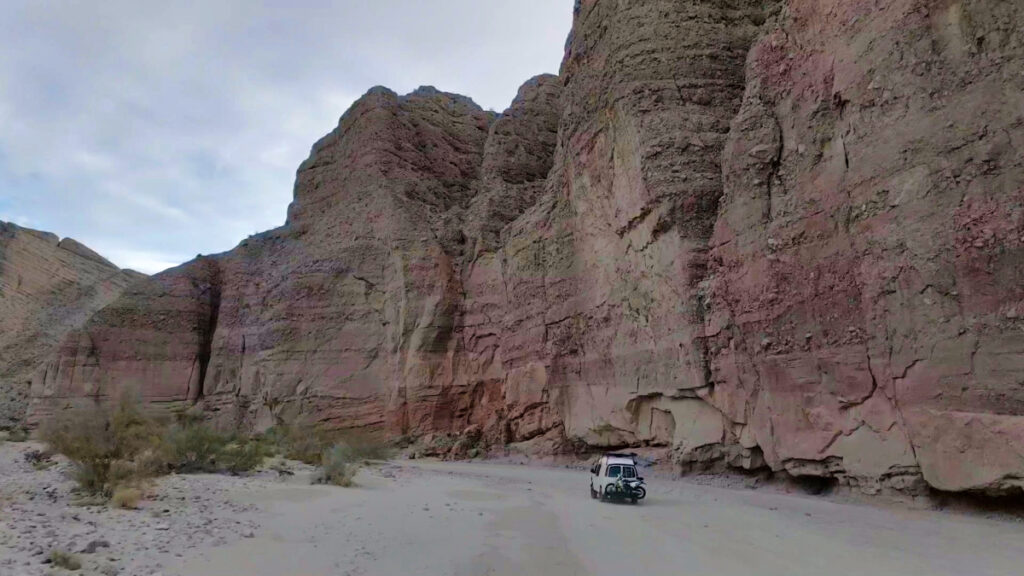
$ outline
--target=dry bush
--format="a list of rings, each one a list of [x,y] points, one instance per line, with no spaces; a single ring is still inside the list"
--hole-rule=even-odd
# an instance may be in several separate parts
[[[42,428],[40,435],[50,450],[63,454],[71,461],[75,469],[74,476],[83,492],[110,497],[118,485],[130,480],[135,480],[149,472],[141,470],[134,462],[141,454],[157,451],[162,439],[160,426],[143,414],[136,403],[126,395],[112,412],[102,407],[71,412],[59,420],[52,420]]]
[[[177,424],[169,427],[144,414],[133,396],[125,394],[113,410],[97,406],[90,410],[77,410],[50,421],[41,429],[41,437],[51,451],[65,455],[74,465],[74,477],[84,494],[105,498],[115,496],[119,489],[136,490],[141,481],[174,471],[185,473],[208,472],[228,472],[236,474],[259,467],[267,453],[267,448],[259,442],[236,438],[216,431],[194,414],[181,415]]]
[[[393,450],[390,445],[373,436],[351,432],[335,434],[337,441],[333,446],[321,452],[320,461],[320,469],[314,481],[321,484],[328,484],[345,487],[354,486],[354,478],[358,471],[361,463],[374,460],[385,460],[393,456]]]
[[[393,457],[394,451],[393,447],[379,438],[371,435],[354,432],[349,432],[340,434],[337,446],[343,448],[347,453],[348,461],[388,460]]]
[[[350,487],[354,485],[354,478],[359,468],[358,464],[351,461],[348,449],[340,444],[324,452],[321,457],[321,468],[314,481],[319,484],[329,484],[344,487]]]
[[[49,558],[51,565],[71,571],[76,571],[82,568],[81,562],[77,556],[73,554],[59,550],[53,550],[50,554]]]
[[[318,426],[306,423],[291,425],[280,425],[267,430],[261,437],[261,441],[271,449],[279,453],[287,459],[299,461],[311,465],[320,465],[324,451],[332,446],[333,440],[330,433]]]
[[[321,464],[325,453],[337,449],[345,452],[345,459],[350,462],[373,460],[387,460],[393,456],[394,450],[392,445],[371,434],[349,431],[329,431],[320,426],[304,423],[293,425],[282,425],[273,427],[259,437],[259,442],[272,451],[280,454],[289,460],[295,460],[316,466]]]
[[[111,498],[111,505],[117,508],[131,510],[137,509],[143,495],[141,489],[133,487],[122,486],[117,488],[114,492]]]

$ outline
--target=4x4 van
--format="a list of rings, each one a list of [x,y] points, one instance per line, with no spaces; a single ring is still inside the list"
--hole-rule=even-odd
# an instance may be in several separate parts
[[[635,454],[608,453],[601,457],[591,468],[590,491],[591,497],[595,499],[608,500],[615,499],[628,500],[635,504],[647,496],[643,478],[639,477]]]

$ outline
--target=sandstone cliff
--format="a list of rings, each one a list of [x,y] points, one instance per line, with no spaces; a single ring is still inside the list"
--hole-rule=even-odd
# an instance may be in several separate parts
[[[748,423],[769,464],[799,474],[837,475],[873,489],[880,479],[901,485],[920,472],[930,485],[945,490],[1020,488],[1024,469],[1024,333],[1018,317],[1024,294],[1024,160],[1021,153],[1024,140],[1024,4],[978,0],[873,2],[792,0],[750,53],[743,108],[734,120],[723,159],[724,194],[712,246],[706,301],[714,402],[731,420]]]
[[[115,300],[126,286],[141,275],[121,270],[91,250],[70,238],[60,239],[54,235],[0,222],[0,344],[0,429],[19,425],[25,416],[33,370],[56,351],[56,347],[69,332],[82,326],[93,313]]]
[[[581,0],[559,77],[541,76],[525,84],[510,108],[496,117],[462,97],[425,88],[403,97],[377,87],[358,100],[300,168],[286,226],[247,240],[228,254],[203,258],[138,284],[72,336],[33,383],[33,419],[87,397],[109,397],[121,386],[135,386],[157,407],[201,406],[221,425],[251,429],[302,418],[337,427],[375,429],[415,436],[465,432],[487,444],[528,443],[536,451],[564,450],[572,446],[664,446],[683,470],[699,467],[763,468],[829,478],[872,492],[882,488],[1004,491],[1020,488],[1024,470],[1024,165],[1020,153],[1024,135],[1024,6],[995,0],[789,1],[727,0]]]

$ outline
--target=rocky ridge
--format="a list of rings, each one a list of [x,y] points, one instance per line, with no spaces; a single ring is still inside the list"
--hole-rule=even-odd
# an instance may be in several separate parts
[[[518,443],[541,453],[588,447],[652,446],[667,449],[682,470],[729,467],[827,478],[862,489],[1017,491],[1024,476],[1024,340],[1019,323],[1024,315],[1024,164],[1024,101],[1024,7],[994,0],[833,0],[581,1],[559,76],[540,76],[526,83],[509,109],[496,116],[464,98],[425,87],[405,96],[374,87],[351,108],[300,167],[286,226],[248,239],[230,253],[202,258],[134,285],[69,338],[33,381],[32,419],[45,419],[63,407],[135,386],[154,407],[171,410],[197,404],[222,426],[254,430],[298,419],[417,437],[457,434],[483,445]]]
[[[24,228],[10,223],[0,222],[0,350],[0,429],[12,427],[24,420],[32,377],[36,367],[54,353],[61,340],[71,331],[82,326],[93,313],[115,300],[126,286],[143,275],[129,271],[123,271],[87,247],[70,238],[61,239],[52,234]]]

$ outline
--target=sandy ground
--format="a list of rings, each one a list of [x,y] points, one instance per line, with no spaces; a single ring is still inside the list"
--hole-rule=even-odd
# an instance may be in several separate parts
[[[148,576],[371,575],[675,575],[970,575],[975,576],[1019,574],[1024,562],[1024,523],[978,516],[845,503],[762,490],[735,490],[671,480],[650,479],[650,498],[639,505],[600,503],[589,498],[586,472],[512,465],[411,461],[385,465],[360,473],[358,489],[310,486],[306,469],[284,478],[268,471],[249,478],[202,476],[164,478],[153,489],[154,500],[139,511],[110,511],[99,508],[68,508],[66,491],[70,487],[58,468],[40,472],[20,464],[29,445],[0,445],[0,575],[48,574],[52,569],[40,562],[53,546],[76,551],[99,539],[111,545],[83,555],[86,574],[113,573]]]

